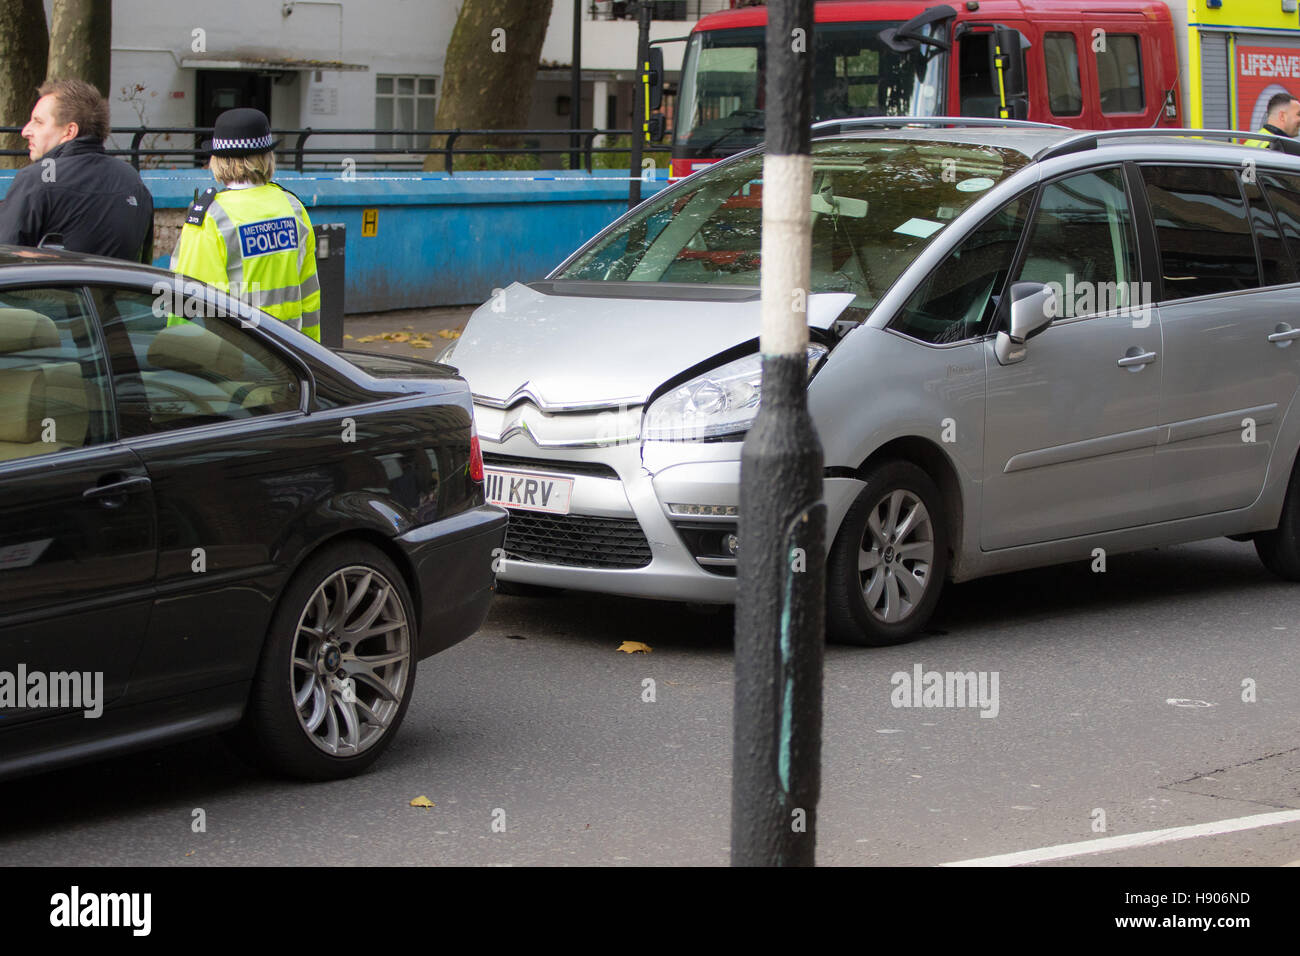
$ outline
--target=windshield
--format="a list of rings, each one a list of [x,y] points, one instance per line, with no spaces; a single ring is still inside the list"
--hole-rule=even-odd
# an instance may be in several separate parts
[[[902,271],[945,227],[982,194],[1029,162],[1019,151],[987,146],[898,139],[860,139],[817,142],[813,148],[813,190],[809,201],[812,220],[812,292],[853,292],[855,308],[872,309]],[[580,253],[557,279],[712,284],[758,287],[760,282],[762,154],[703,173],[660,195]]]
[[[880,30],[901,25],[897,22],[872,22],[817,24],[814,33],[814,121],[854,116],[885,115],[937,115],[945,55],[938,47],[923,44],[915,51],[897,54],[879,41]],[[702,31],[691,36],[683,66],[678,126],[675,137],[676,155],[687,157],[729,155],[757,144],[762,139],[765,72],[764,31],[763,27]],[[929,36],[942,28],[939,23],[923,28]]]

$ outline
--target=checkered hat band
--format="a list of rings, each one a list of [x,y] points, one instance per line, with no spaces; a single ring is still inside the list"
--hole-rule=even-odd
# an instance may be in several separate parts
[[[269,134],[260,138],[228,139],[213,138],[212,147],[213,151],[222,150],[269,150],[273,142],[272,136]]]

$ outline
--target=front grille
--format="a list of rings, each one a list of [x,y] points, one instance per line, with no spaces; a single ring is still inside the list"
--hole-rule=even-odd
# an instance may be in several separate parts
[[[544,460],[503,455],[494,453],[483,453],[485,466],[524,470],[570,474],[580,474],[612,479],[618,479],[617,472],[611,466],[598,462],[580,461]]]
[[[508,558],[520,561],[577,567],[623,569],[644,567],[650,563],[652,557],[648,541],[636,520],[576,515],[550,515],[508,508],[510,516],[506,532],[505,551]]]

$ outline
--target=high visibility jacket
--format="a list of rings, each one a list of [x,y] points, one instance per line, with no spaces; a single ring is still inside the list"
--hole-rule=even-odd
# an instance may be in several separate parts
[[[1254,139],[1244,141],[1243,145],[1251,147],[1280,150],[1282,148],[1280,144],[1274,141]],[[1283,136],[1287,135],[1284,131],[1267,123],[1257,132],[1266,135]]]
[[[273,183],[256,186],[229,188],[201,198],[191,207],[171,262],[171,270],[217,287],[287,323],[320,342],[320,289],[317,275],[314,234],[308,215],[299,198]],[[168,324],[184,321],[173,317]]]

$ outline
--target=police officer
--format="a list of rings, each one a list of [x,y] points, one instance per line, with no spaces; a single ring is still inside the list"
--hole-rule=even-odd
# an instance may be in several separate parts
[[[32,164],[16,173],[0,210],[0,243],[34,246],[57,234],[62,237],[62,246],[68,250],[149,263],[153,257],[153,201],[138,172],[127,163],[107,155],[103,144],[109,132],[109,104],[94,86],[81,80],[50,80],[38,88],[40,96],[22,133],[28,144]]]
[[[1266,121],[1258,133],[1295,138],[1300,131],[1300,101],[1287,92],[1272,95],[1267,104]],[[1282,149],[1282,145],[1275,140],[1264,140],[1252,139],[1246,141],[1243,145],[1262,148]]]
[[[189,208],[172,261],[172,270],[224,290],[320,341],[320,292],[316,266],[314,233],[308,214],[298,197],[271,181],[275,172],[274,143],[267,116],[257,109],[241,108],[223,112],[216,120],[211,148],[210,169],[223,188],[208,188]]]

